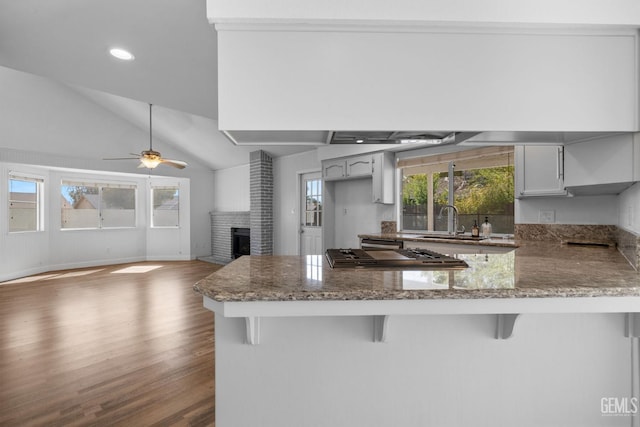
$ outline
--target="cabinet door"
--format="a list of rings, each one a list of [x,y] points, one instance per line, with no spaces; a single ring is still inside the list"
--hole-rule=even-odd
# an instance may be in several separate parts
[[[385,153],[377,153],[372,156],[373,167],[372,188],[373,203],[391,204],[395,203],[394,196],[395,179],[394,158],[393,153],[383,152]]]
[[[565,147],[565,186],[569,187],[618,183],[626,183],[634,181],[634,167],[633,163],[634,151],[633,135],[625,134],[617,135],[590,141],[572,144]]]
[[[346,164],[345,160],[339,160],[335,161],[323,162],[323,178],[326,180],[332,180],[343,179],[346,175],[346,169],[345,171]]]
[[[527,145],[515,147],[516,165],[516,197],[520,198],[524,197],[541,196],[565,196],[567,193],[564,187],[563,168],[563,147],[552,145]]]
[[[346,173],[348,177],[371,176],[373,172],[372,167],[372,155],[365,155],[363,156],[359,156],[348,158],[346,161]]]

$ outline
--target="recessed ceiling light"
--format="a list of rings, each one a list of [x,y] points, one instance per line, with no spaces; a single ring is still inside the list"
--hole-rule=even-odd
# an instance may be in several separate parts
[[[113,48],[109,50],[110,54],[116,58],[126,61],[130,61],[135,59],[134,55],[130,52],[124,49],[120,48]]]

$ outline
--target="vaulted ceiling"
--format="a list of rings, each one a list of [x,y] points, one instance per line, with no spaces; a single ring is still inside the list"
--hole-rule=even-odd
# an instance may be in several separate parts
[[[261,148],[256,146],[235,146],[217,130],[217,69],[216,32],[206,19],[206,0],[55,0],[0,0],[0,66],[45,77],[60,83],[144,130],[148,130],[148,103],[154,104],[154,135],[179,150],[201,159],[206,168],[219,169],[247,163],[249,152]],[[128,49],[136,56],[133,62],[124,62],[109,56],[109,49],[116,46]],[[268,146],[267,151],[276,156],[312,149],[308,146]]]

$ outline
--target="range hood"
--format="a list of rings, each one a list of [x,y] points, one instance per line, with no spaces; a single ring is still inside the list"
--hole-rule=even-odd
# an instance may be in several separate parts
[[[333,131],[329,144],[411,144],[418,143],[432,145],[438,145],[456,143],[456,132],[406,131]]]
[[[307,131],[286,130],[282,131],[238,131],[222,130],[223,134],[236,145],[318,145],[341,144],[412,144],[439,145],[459,143],[476,135],[476,132],[430,131]]]

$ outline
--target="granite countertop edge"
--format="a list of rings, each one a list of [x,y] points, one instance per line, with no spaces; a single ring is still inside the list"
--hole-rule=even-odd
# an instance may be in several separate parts
[[[371,291],[361,290],[353,292],[301,291],[287,292],[267,291],[227,292],[221,291],[213,292],[196,284],[193,290],[217,302],[288,301],[375,301],[406,300],[452,300],[475,299],[479,300],[488,299],[543,298],[581,298],[604,297],[640,297],[640,287],[596,287],[584,286],[553,288],[549,289],[539,288],[495,289],[455,289]]]

